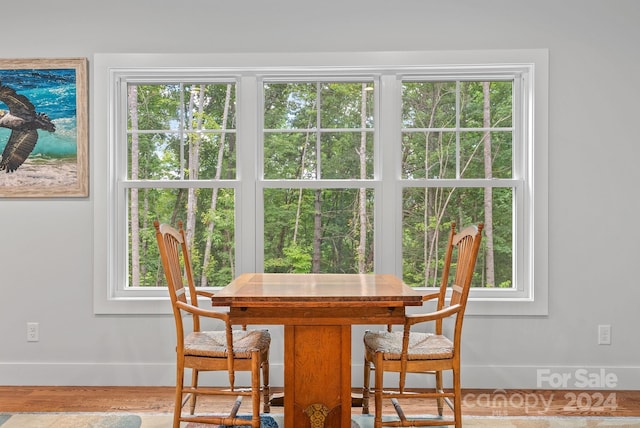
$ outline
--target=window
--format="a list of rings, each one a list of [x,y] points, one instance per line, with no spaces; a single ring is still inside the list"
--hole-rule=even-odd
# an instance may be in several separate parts
[[[403,277],[408,284],[437,286],[442,253],[441,230],[448,230],[451,220],[457,220],[459,226],[481,222],[485,224],[483,247],[472,285],[476,287],[498,288],[511,288],[515,286],[513,275],[513,239],[514,213],[522,213],[515,198],[516,189],[521,189],[524,178],[520,172],[521,164],[514,156],[516,148],[526,144],[517,136],[514,144],[514,105],[520,105],[522,94],[516,79],[502,80],[498,74],[479,80],[441,80],[425,77],[420,80],[402,79],[402,134],[401,139],[403,194]]]
[[[373,255],[373,208],[375,203],[374,188],[374,99],[375,81],[371,79],[338,80],[340,76],[320,81],[273,81],[265,78],[262,84],[263,138],[260,145],[262,149],[262,180],[257,181],[263,201],[264,272],[370,273],[374,271]]]
[[[120,151],[115,167],[128,169],[115,175],[125,178],[118,180],[118,193],[127,198],[128,214],[126,219],[128,240],[127,247],[128,261],[124,268],[126,287],[130,290],[142,287],[160,287],[164,285],[164,278],[158,261],[153,223],[154,218],[174,224],[178,219],[183,221],[194,256],[194,270],[200,274],[195,279],[199,286],[227,284],[232,278],[234,259],[234,232],[235,190],[233,186],[236,171],[235,146],[235,81],[220,81],[148,83],[134,79],[126,80],[127,99],[126,145],[116,143],[115,152]],[[196,252],[200,247],[205,249],[201,256]]]
[[[96,182],[105,186],[96,198],[96,313],[166,313],[164,280],[156,249],[152,221],[184,222],[192,248],[196,282],[203,287],[224,286],[240,272],[387,272],[399,274],[411,286],[430,287],[437,283],[441,254],[451,220],[461,225],[485,222],[485,239],[474,282],[472,313],[516,313],[537,314],[546,313],[546,51],[377,54],[375,59],[340,54],[305,56],[288,55],[252,56],[244,60],[233,56],[147,55],[96,55],[96,88],[97,136],[106,136],[103,153],[96,153]],[[279,67],[278,61],[299,64],[294,67]]]

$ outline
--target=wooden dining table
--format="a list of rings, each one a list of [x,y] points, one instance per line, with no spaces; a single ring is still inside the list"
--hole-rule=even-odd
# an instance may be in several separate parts
[[[388,274],[299,274],[247,273],[239,276],[212,297],[212,305],[217,306],[228,306],[232,323],[254,325],[284,325],[284,415],[286,428],[324,427],[329,428],[347,428],[351,426],[351,326],[355,324],[403,324],[406,306],[422,306],[422,296],[396,276]]]

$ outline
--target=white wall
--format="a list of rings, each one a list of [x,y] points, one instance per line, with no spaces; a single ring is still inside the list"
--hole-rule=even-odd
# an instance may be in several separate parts
[[[640,202],[636,185],[640,180],[638,130],[640,87],[640,3],[635,0],[534,0],[457,0],[328,0],[317,2],[294,0],[112,0],[108,2],[65,0],[4,2],[0,57],[92,57],[96,53],[230,52],[494,49],[549,48],[550,55],[549,136],[549,315],[544,317],[471,317],[466,321],[463,387],[518,388],[536,387],[537,369],[571,373],[580,368],[596,373],[601,367],[617,375],[619,389],[640,389],[640,346],[637,333],[640,286],[634,272],[640,261],[639,230],[635,224]],[[160,316],[95,316],[92,309],[94,197],[103,189],[91,187],[88,199],[23,200],[0,199],[0,385],[169,385],[173,384],[173,319]],[[281,385],[281,337],[277,332],[272,355],[273,385]],[[612,346],[598,346],[596,339],[597,324],[612,324]],[[360,333],[354,331],[354,385],[360,384]],[[40,342],[26,343],[26,321],[40,322]],[[94,158],[90,143],[91,166],[107,160]]]

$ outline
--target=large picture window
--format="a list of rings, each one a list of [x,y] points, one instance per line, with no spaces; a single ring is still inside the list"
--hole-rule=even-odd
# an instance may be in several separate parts
[[[199,58],[190,66],[190,57],[97,55],[96,82],[110,88],[104,93],[106,130],[104,179],[103,212],[96,215],[97,245],[104,245],[106,280],[97,281],[96,312],[165,312],[167,307],[155,303],[167,295],[152,228],[153,220],[172,223],[183,221],[190,242],[196,282],[199,287],[222,287],[242,272],[396,273],[412,287],[436,287],[444,247],[451,221],[463,226],[484,222],[484,239],[470,297],[478,301],[477,313],[544,313],[546,309],[546,260],[541,246],[546,246],[546,177],[546,142],[545,119],[538,125],[536,111],[546,106],[546,51],[525,51],[497,54],[501,61],[470,62],[461,52],[459,64],[438,64],[437,55],[408,53],[399,67],[394,57],[380,56],[390,64],[375,65],[338,54],[302,60],[299,66],[287,68],[262,64],[234,66],[234,57],[212,56],[210,66],[203,67]]]

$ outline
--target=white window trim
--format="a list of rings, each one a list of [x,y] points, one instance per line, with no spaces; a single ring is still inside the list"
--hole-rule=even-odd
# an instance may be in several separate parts
[[[93,64],[93,113],[92,184],[94,204],[94,313],[99,314],[164,314],[170,311],[165,292],[123,292],[115,286],[123,272],[118,273],[114,250],[123,244],[114,241],[112,230],[123,211],[115,197],[115,185],[110,178],[115,172],[115,152],[109,148],[115,138],[115,108],[118,98],[126,94],[114,84],[117,73],[130,74],[161,68],[200,80],[205,75],[210,80],[223,75],[232,76],[240,70],[258,70],[255,75],[244,79],[241,75],[238,107],[257,125],[259,118],[258,107],[251,99],[258,89],[260,70],[268,70],[284,78],[303,74],[309,70],[325,70],[328,75],[356,75],[364,70],[402,70],[404,76],[419,76],[446,65],[454,68],[486,70],[493,76],[502,69],[507,74],[515,68],[525,69],[531,73],[531,87],[525,88],[527,112],[516,112],[516,118],[523,115],[534,125],[531,129],[523,129],[522,137],[534,142],[528,146],[529,150],[514,156],[524,156],[523,182],[531,185],[517,187],[516,197],[523,197],[524,216],[534,216],[522,222],[528,230],[518,231],[523,240],[514,246],[514,257],[525,257],[531,270],[519,272],[518,284],[525,284],[524,289],[473,289],[467,311],[471,315],[547,315],[548,308],[548,51],[544,49],[530,50],[450,51],[442,52],[392,52],[269,54],[95,54]],[[254,197],[256,186],[269,186],[265,181],[258,181],[258,170],[245,165],[258,165],[260,154],[256,152],[259,136],[238,128],[238,137],[249,144],[239,146],[238,158],[243,158],[244,169],[238,165],[242,179],[228,184],[240,189],[236,207],[238,272],[257,270],[259,257],[255,253],[255,245],[242,245],[260,236],[261,221],[250,221],[262,202]],[[376,240],[395,243],[375,253],[376,272],[402,274],[401,243],[395,236],[401,236],[400,214],[393,207],[401,206],[403,180],[381,180],[376,176],[370,186],[377,192],[395,195],[396,203],[376,206],[375,219]],[[383,164],[377,169],[382,177],[399,177],[399,149],[390,144],[382,145],[376,142],[377,159],[395,160]],[[381,109],[397,108],[401,100],[388,98],[397,91],[398,79],[385,74],[380,79],[379,99]],[[390,127],[378,129],[378,140],[397,141],[400,130]],[[250,191],[242,191],[243,186],[250,186]]]

